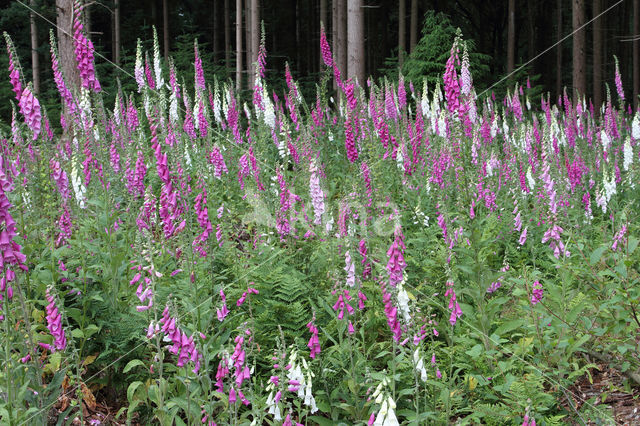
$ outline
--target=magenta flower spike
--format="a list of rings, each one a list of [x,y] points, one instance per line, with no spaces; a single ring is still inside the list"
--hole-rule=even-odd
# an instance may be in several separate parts
[[[332,55],[329,44],[327,40],[326,33],[324,27],[325,26],[321,26],[320,39],[320,45],[322,57],[324,64],[328,67],[333,67],[333,62]]]
[[[399,227],[396,231],[394,241],[388,250],[386,255],[390,258],[387,264],[387,270],[389,277],[389,284],[394,287],[403,280],[403,272],[406,267],[406,265],[403,254],[406,247],[403,242],[404,238]]]
[[[541,301],[543,297],[544,293],[544,291],[542,285],[539,281],[535,281],[533,285],[532,293],[531,298],[531,305],[535,305]]]
[[[31,130],[33,134],[33,140],[36,140],[41,130],[41,125],[42,117],[40,105],[38,99],[34,96],[29,87],[27,87],[22,91],[19,103],[20,110],[24,116],[25,122]]]
[[[101,91],[101,86],[95,74],[94,61],[94,47],[92,42],[84,34],[81,19],[82,4],[80,0],[76,0],[74,4],[74,12],[73,30],[74,28],[73,40],[76,63],[82,84],[82,86],[97,93]]]
[[[46,307],[46,313],[47,327],[54,338],[54,345],[51,347],[52,351],[65,349],[67,343],[64,331],[61,322],[61,316],[55,302],[55,298],[51,295],[50,289],[46,289],[46,298],[49,303]]]

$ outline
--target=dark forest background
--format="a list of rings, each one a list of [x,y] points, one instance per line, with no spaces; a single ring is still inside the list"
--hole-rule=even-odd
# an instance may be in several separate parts
[[[379,0],[145,0],[133,1],[100,0],[85,2],[85,21],[96,49],[98,75],[108,100],[116,91],[118,77],[125,90],[135,90],[135,80],[106,60],[119,64],[128,74],[133,72],[137,38],[141,39],[146,50],[152,51],[152,27],[156,26],[163,55],[172,55],[178,69],[188,78],[193,75],[193,41],[197,39],[208,81],[236,79],[236,57],[243,56],[242,87],[248,95],[251,74],[245,65],[256,58],[251,48],[256,26],[249,23],[257,15],[264,26],[267,55],[267,82],[278,93],[285,84],[284,75],[285,63],[289,63],[293,75],[299,82],[304,95],[315,95],[315,85],[323,68],[319,45],[320,25],[323,20],[334,54],[341,49],[338,31],[340,19],[346,21],[347,5],[356,4],[363,22],[364,50],[357,53],[364,63],[365,76],[397,78],[399,70],[410,80],[421,85],[424,77],[432,85],[440,79],[457,27],[468,42],[477,94],[488,88],[500,95],[515,83],[525,84],[528,77],[539,93],[549,93],[555,98],[566,88],[570,94],[577,88],[597,105],[606,96],[605,85],[614,88],[614,55],[618,58],[626,94],[638,95],[640,83],[638,57],[638,0],[607,1],[563,0],[526,1],[522,0],[472,1],[416,0],[389,1]],[[31,78],[34,69],[31,52],[32,43],[37,46],[39,86],[40,98],[53,118],[57,116],[59,104],[50,64],[49,33],[60,11],[59,6],[72,0],[15,0],[3,3],[0,9],[0,29],[10,34],[15,42],[26,77]],[[493,84],[611,6],[604,15],[498,84]],[[0,97],[11,99],[8,70],[0,81]],[[12,106],[4,101],[0,106],[0,119],[7,122]],[[242,44],[235,43],[238,9],[242,20]],[[0,55],[0,67],[7,71],[8,55]],[[258,8],[255,15],[251,13],[253,7]]]

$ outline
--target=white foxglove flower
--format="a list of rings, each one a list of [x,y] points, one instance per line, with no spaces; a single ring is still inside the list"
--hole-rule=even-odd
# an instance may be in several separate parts
[[[532,175],[532,169],[530,165],[529,167],[526,174],[527,181],[531,190],[535,187],[535,181]]]
[[[608,150],[611,144],[611,140],[604,129],[601,132],[601,139],[603,147],[605,151],[609,151]]]
[[[175,124],[178,120],[179,119],[178,112],[178,103],[177,98],[175,92],[172,92],[170,96],[169,117],[172,124]]]
[[[640,112],[637,112],[632,122],[632,135],[633,139],[637,140],[640,139]]]
[[[80,208],[85,209],[85,199],[86,189],[78,172],[77,163],[75,156],[72,160],[71,180],[76,200]]]
[[[140,39],[137,40],[136,58],[134,70],[135,79],[138,85],[138,92],[140,93],[145,86],[146,82],[144,74],[144,67],[142,63],[142,44]]]
[[[409,302],[409,297],[403,285],[405,281],[404,276],[403,279],[398,285],[398,293],[397,297],[398,303],[398,307],[402,315],[405,322],[409,323],[411,319],[410,313]]]
[[[633,161],[633,149],[631,145],[631,141],[629,137],[627,137],[624,144],[623,149],[623,153],[624,157],[623,162],[623,170],[628,171]]]
[[[420,373],[421,381],[426,382],[427,380],[427,374],[426,369],[424,366],[424,361],[422,357],[420,355],[418,347],[415,351],[413,356],[416,370]]]
[[[164,81],[162,75],[162,71],[160,59],[160,51],[158,39],[157,34],[155,27],[153,29],[153,33],[154,41],[153,39],[154,49],[154,71],[157,90],[161,89],[164,85]]]

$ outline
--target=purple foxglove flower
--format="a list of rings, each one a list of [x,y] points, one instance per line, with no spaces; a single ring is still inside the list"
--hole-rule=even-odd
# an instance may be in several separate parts
[[[41,122],[42,118],[40,105],[38,99],[34,96],[29,87],[26,87],[22,92],[19,104],[20,110],[25,118],[25,122],[32,131],[33,135],[33,140],[36,140],[41,130]]]
[[[543,297],[544,293],[544,291],[542,285],[539,281],[535,281],[533,285],[531,300],[532,305],[535,305],[541,301]]]
[[[322,57],[323,61],[327,67],[332,67],[333,63],[331,51],[326,37],[326,33],[323,26],[321,26],[320,41],[320,45]]]

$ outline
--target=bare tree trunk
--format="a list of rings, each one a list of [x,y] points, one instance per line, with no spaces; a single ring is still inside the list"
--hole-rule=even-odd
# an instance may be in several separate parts
[[[399,39],[398,48],[398,62],[400,67],[402,67],[404,60],[404,54],[406,50],[406,0],[399,0],[399,26],[398,41]]]
[[[79,89],[80,83],[79,74],[76,67],[76,62],[74,54],[73,37],[73,0],[56,0],[57,15],[56,24],[57,25],[59,62],[67,84],[72,89]]]
[[[527,2],[527,10],[528,32],[528,54],[531,59],[536,55],[536,40],[535,35],[536,33],[535,24],[537,12],[537,3],[532,1]],[[535,75],[535,63],[533,66],[534,68],[533,72]]]
[[[586,57],[585,52],[586,42],[585,31],[577,29],[585,23],[585,13],[584,0],[573,0],[572,5],[572,25],[574,33],[573,36],[573,88],[574,94],[573,98],[576,102],[578,98],[577,94],[584,96],[586,89]]]
[[[633,56],[633,103],[635,108],[638,109],[638,97],[640,94],[640,44],[638,40],[640,36],[640,0],[633,0],[633,29],[634,41],[632,42]]]
[[[152,25],[156,27],[156,29],[158,28],[157,21],[157,9],[156,0],[151,0],[151,13]]]
[[[301,71],[301,56],[302,46],[300,40],[300,16],[299,1],[294,0],[294,7],[295,13],[294,17],[295,37],[295,44],[296,58],[295,67],[297,71]]]
[[[328,23],[327,19],[328,15],[327,4],[327,0],[320,0],[320,21],[325,28],[325,30],[328,30]]]
[[[348,78],[357,79],[358,83],[363,86],[365,85],[365,59],[364,36],[364,12],[362,6],[362,0],[348,0],[348,12],[347,14],[348,22],[347,26],[348,30],[348,63],[347,68]]]
[[[243,57],[242,46],[242,0],[236,0],[236,91],[239,92],[242,90],[242,80],[243,62],[242,55]]]
[[[38,46],[37,27],[34,12],[30,12],[30,20],[31,42],[32,66],[32,76],[34,93],[39,95],[40,89],[40,79],[39,58],[37,50]],[[30,0],[30,4],[31,8],[35,8],[35,0]]]
[[[224,0],[224,40],[225,48],[224,46],[225,52],[225,68],[228,69],[230,65],[231,59],[231,41],[230,18],[230,13],[229,0]]]
[[[418,37],[418,0],[412,0],[411,5],[410,28],[410,51],[412,54],[417,43]]]
[[[515,0],[508,0],[508,27],[507,50],[507,73],[510,74],[514,71],[515,67]]]
[[[562,91],[563,87],[562,82],[562,43],[556,47],[556,93],[558,97],[562,95]],[[562,0],[557,0],[557,8],[556,12],[557,26],[557,32],[556,39],[559,40],[562,38]]]
[[[87,34],[88,37],[91,38],[92,29],[91,20],[92,22],[91,15],[91,7],[92,3],[87,3],[83,5],[83,10],[82,10],[85,30]]]
[[[217,63],[219,57],[220,45],[219,47],[220,42],[219,31],[219,0],[213,0],[213,14],[214,12],[213,21],[212,35],[213,43],[213,51],[214,63]]]
[[[594,108],[596,115],[599,115],[600,107],[602,103],[602,26],[602,22],[600,18],[597,18],[593,23],[593,96]],[[601,13],[601,0],[593,0],[593,14],[594,18]]]
[[[114,12],[114,62],[118,65],[120,65],[121,34],[120,31],[120,0],[114,0],[114,7],[115,5]]]
[[[245,37],[245,56],[247,76],[247,87],[252,87],[252,74],[251,70],[252,66],[252,59],[251,44],[252,36],[251,32],[253,28],[251,24],[251,14],[252,0],[244,0]]]
[[[346,75],[347,67],[347,23],[346,4],[347,0],[334,0],[338,3],[337,18],[337,41],[336,45],[337,55],[336,53],[338,70],[344,75]]]
[[[252,0],[251,17],[251,23],[252,27],[251,34],[252,35],[251,40],[252,64],[256,64],[258,61],[258,54],[260,42],[261,35],[260,24],[260,0]],[[251,67],[250,74],[255,76],[253,67]]]
[[[169,30],[168,7],[168,0],[163,0],[163,34],[164,54],[165,60],[168,61],[169,57]]]

